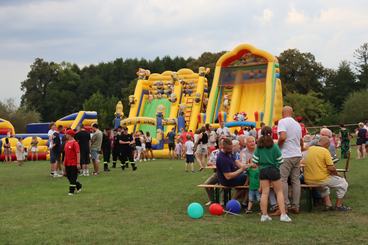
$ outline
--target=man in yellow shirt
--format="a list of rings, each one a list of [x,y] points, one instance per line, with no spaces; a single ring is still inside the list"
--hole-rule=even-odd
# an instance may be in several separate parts
[[[319,138],[318,146],[313,146],[309,148],[306,157],[301,161],[305,165],[304,170],[304,179],[307,184],[315,184],[320,185],[321,196],[324,200],[327,210],[333,210],[331,200],[329,196],[330,192],[330,188],[336,188],[336,210],[341,211],[346,211],[351,210],[351,208],[343,205],[343,198],[346,193],[348,188],[348,184],[345,179],[339,176],[334,165],[329,151],[329,147],[330,141],[328,137],[324,136]]]

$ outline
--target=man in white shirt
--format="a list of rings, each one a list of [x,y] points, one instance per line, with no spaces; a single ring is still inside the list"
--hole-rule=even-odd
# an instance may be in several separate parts
[[[251,164],[252,157],[256,147],[256,141],[254,137],[252,136],[247,136],[245,140],[245,148],[241,150],[240,155],[241,162],[244,164]]]
[[[220,122],[220,128],[218,128],[216,132],[218,136],[219,137],[224,136],[229,137],[231,136],[230,131],[228,127],[225,127],[225,123],[223,122],[224,121]]]
[[[52,147],[53,139],[53,135],[56,129],[56,126],[54,122],[51,122],[49,126],[48,137],[49,143],[48,141],[49,145],[49,149],[53,148]]]
[[[281,179],[283,183],[285,201],[285,205],[288,207],[290,212],[295,213],[299,213],[300,195],[300,162],[302,158],[302,148],[303,144],[301,127],[299,123],[292,118],[293,113],[293,109],[289,106],[284,106],[282,113],[283,118],[279,122],[277,131],[279,135],[278,144],[282,152],[282,155],[284,160],[280,167]],[[291,180],[292,192],[292,202],[291,205],[288,196],[288,180],[289,176]]]

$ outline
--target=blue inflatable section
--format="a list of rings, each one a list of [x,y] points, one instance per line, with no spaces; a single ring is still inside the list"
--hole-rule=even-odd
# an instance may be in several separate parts
[[[183,127],[185,130],[185,120],[184,116],[179,116],[178,119],[178,132],[180,132]]]
[[[256,123],[255,122],[243,121],[232,121],[234,122],[229,122],[225,123],[225,126],[228,127],[236,127],[245,126],[249,127],[252,126],[256,127]]]
[[[26,128],[26,132],[30,134],[39,134],[46,133],[48,132],[50,123],[29,123],[31,124],[27,124]]]

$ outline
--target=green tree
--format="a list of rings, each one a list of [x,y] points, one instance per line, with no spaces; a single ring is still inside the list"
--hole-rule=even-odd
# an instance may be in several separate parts
[[[284,51],[280,54],[278,58],[280,66],[280,78],[282,82],[283,90],[283,94],[286,95],[289,93],[297,93],[306,94],[311,91],[320,92],[322,91],[322,85],[321,81],[324,76],[324,68],[321,63],[317,62],[314,55],[308,52],[307,53],[303,53],[296,49],[289,49]]]
[[[15,129],[16,133],[26,133],[26,125],[30,123],[32,123],[39,122],[40,118],[40,115],[36,112],[31,110],[27,110],[23,107],[17,107],[12,99],[9,99],[3,102],[0,101],[0,118],[6,119],[12,123]]]
[[[118,101],[118,98],[114,97],[114,96],[106,98],[100,92],[96,92],[88,99],[84,102],[83,106],[84,110],[93,111],[97,111],[98,115],[98,122],[101,128],[112,127],[113,125],[113,121],[114,117],[115,107]]]
[[[340,111],[345,100],[349,94],[357,89],[356,77],[350,66],[350,64],[346,61],[342,61],[339,66],[337,71],[329,71],[326,79],[325,84],[324,92],[327,98],[327,100],[331,102],[338,111]]]
[[[368,88],[368,43],[364,43],[354,52],[354,56],[357,60],[353,63],[357,71],[358,84],[359,88]]]
[[[334,112],[332,105],[319,98],[321,96],[314,92],[310,92],[306,94],[293,93],[289,93],[285,96],[284,101],[285,101],[284,105],[289,105],[293,107],[295,116],[303,116],[305,124],[309,126],[325,124],[334,120],[333,116]]]
[[[39,112],[43,120],[54,120],[50,114],[50,108],[48,108],[47,104],[49,89],[50,85],[59,81],[60,65],[53,62],[47,62],[40,58],[36,58],[34,62],[31,66],[31,69],[28,74],[26,80],[21,83],[21,89],[24,93],[21,98],[21,105],[28,109],[33,110]]]
[[[198,72],[199,67],[204,66],[202,67],[207,67],[211,69],[210,74],[207,76],[208,80],[210,86],[212,82],[214,74],[215,67],[218,60],[226,51],[223,51],[215,53],[207,52],[202,53],[197,59],[189,58],[188,60],[187,67],[191,69],[195,72]]]
[[[363,90],[365,91],[355,92],[351,93],[348,97],[343,106],[342,110],[340,114],[340,121],[344,123],[356,123],[364,121],[368,119],[368,90]]]

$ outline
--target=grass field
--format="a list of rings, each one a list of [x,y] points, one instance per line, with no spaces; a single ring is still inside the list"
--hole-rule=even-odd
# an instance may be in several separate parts
[[[303,212],[298,215],[292,215],[293,222],[289,224],[281,223],[276,219],[269,223],[260,223],[258,214],[214,217],[207,212],[201,220],[191,220],[186,213],[187,205],[194,201],[205,203],[207,199],[203,190],[196,188],[197,184],[202,183],[212,172],[185,173],[183,169],[184,165],[183,161],[155,160],[157,161],[140,164],[138,171],[134,172],[129,169],[123,172],[118,168],[108,173],[103,173],[99,176],[79,177],[84,187],[82,193],[74,196],[67,196],[68,184],[66,178],[54,179],[48,176],[49,166],[47,162],[27,163],[22,166],[0,164],[0,244],[252,244],[368,244],[368,205],[367,184],[368,160],[353,160],[348,178],[350,184],[346,202],[354,210],[347,213],[315,211],[311,213]]]

